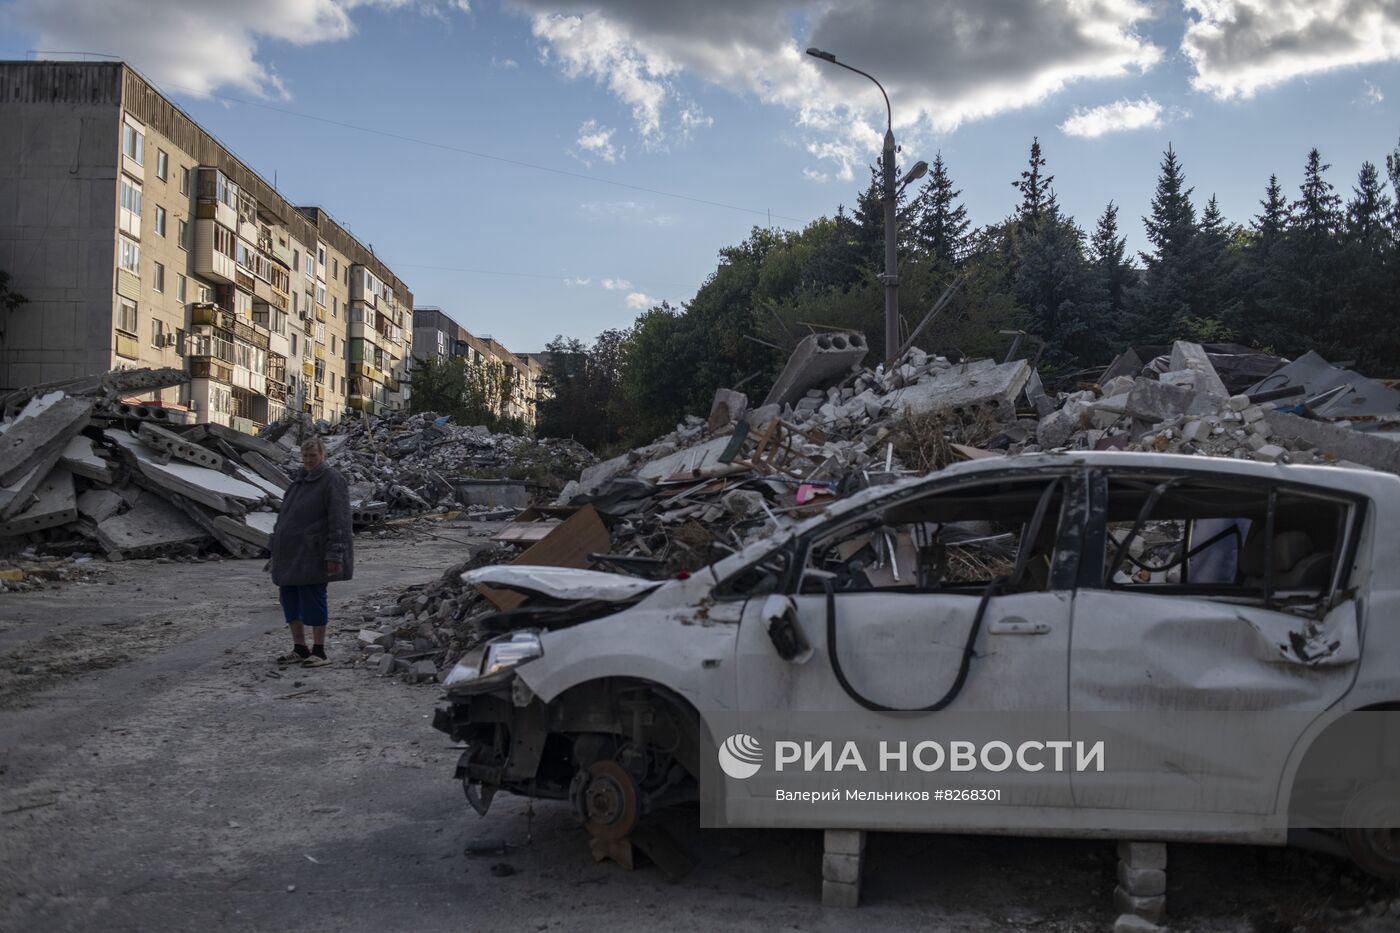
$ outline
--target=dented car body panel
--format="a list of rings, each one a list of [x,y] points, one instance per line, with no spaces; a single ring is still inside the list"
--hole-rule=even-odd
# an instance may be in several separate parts
[[[1306,724],[1289,740],[1265,746],[1242,734],[1236,750],[1206,765],[1214,786],[1203,796],[1183,766],[1170,824],[1162,818],[1161,781],[1189,753],[1190,735],[1162,732],[1155,766],[1108,775],[997,776],[1015,805],[987,806],[957,817],[930,807],[926,820],[861,826],[868,829],[1018,833],[1025,807],[1051,815],[1035,833],[1103,836],[1153,832],[1162,838],[1283,843],[1293,782],[1314,743],[1351,711],[1400,704],[1400,536],[1380,529],[1400,527],[1400,478],[1385,473],[1145,453],[1087,452],[973,460],[930,475],[865,490],[683,579],[660,582],[549,568],[500,568],[470,578],[548,597],[615,602],[609,614],[541,632],[542,656],[450,690],[435,725],[474,746],[458,776],[486,788],[567,797],[559,777],[541,783],[542,768],[584,770],[590,754],[640,757],[636,745],[663,732],[702,736],[709,715],[780,709],[865,715],[875,729],[887,709],[919,711],[936,724],[940,709],[1052,715],[1179,711],[1287,714]],[[654,801],[685,799],[669,760],[643,767]],[[1234,778],[1261,767],[1278,778],[1267,786]],[[830,825],[814,810],[812,826]]]

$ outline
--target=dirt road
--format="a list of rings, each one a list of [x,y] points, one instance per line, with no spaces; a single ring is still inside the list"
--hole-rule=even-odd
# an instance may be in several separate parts
[[[631,872],[593,861],[565,806],[501,798],[484,821],[469,811],[451,774],[457,754],[428,724],[439,688],[402,685],[349,665],[359,619],[344,614],[347,600],[432,578],[465,555],[461,543],[422,537],[358,542],[356,581],[332,587],[332,668],[277,672],[270,660],[286,646],[280,614],[259,562],[112,565],[97,583],[0,597],[0,931],[335,930],[716,930],[1106,930],[1112,926],[1113,853],[1108,843],[896,835],[873,836],[864,906],[850,913],[819,906],[820,842],[816,833],[699,832],[679,813],[667,823],[698,865],[677,885],[650,867]],[[1400,895],[1329,859],[1289,852],[1184,845],[1171,847],[1170,904],[1175,930],[1400,930]],[[499,841],[505,854],[466,855],[467,848]]]

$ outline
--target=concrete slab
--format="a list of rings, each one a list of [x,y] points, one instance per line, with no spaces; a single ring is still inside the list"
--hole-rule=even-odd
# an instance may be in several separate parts
[[[140,473],[152,482],[175,494],[184,496],[220,512],[239,514],[245,509],[241,503],[261,501],[267,494],[265,490],[248,482],[205,468],[181,462],[160,463],[156,459],[156,452],[128,432],[109,428],[104,435],[121,446],[131,454]]]
[[[181,436],[152,423],[142,423],[138,429],[138,437],[150,447],[168,454],[174,458],[213,470],[224,471],[227,463],[226,459],[218,454],[199,445],[186,440]]]
[[[263,550],[269,550],[271,542],[269,533],[254,525],[249,523],[246,515],[240,518],[223,515],[213,517],[214,523],[224,532],[245,542]],[[249,513],[253,514],[267,514],[265,513]]]
[[[67,524],[77,519],[78,515],[76,497],[72,474],[66,469],[60,467],[51,470],[35,491],[36,500],[27,509],[0,525],[0,537],[12,537]]]
[[[982,416],[1004,421],[1015,417],[1015,401],[1030,380],[1031,368],[1027,360],[1018,360],[984,367],[968,372],[957,366],[929,379],[896,391],[889,396],[896,410],[906,410],[915,415],[945,412],[966,421]]]
[[[1265,411],[1264,418],[1275,437],[1304,442],[1322,453],[1331,455],[1339,459],[1400,475],[1400,443],[1326,422],[1307,419],[1286,412]]]
[[[92,409],[92,401],[63,396],[58,392],[29,402],[15,420],[9,423],[0,441],[0,486],[8,486],[23,478],[35,467],[55,453],[61,453],[69,441],[88,425]]]
[[[55,451],[45,460],[37,465],[22,477],[7,486],[0,486],[0,520],[6,520],[25,510],[33,503],[36,490],[40,484],[56,466],[60,458],[61,451]]]
[[[241,453],[241,458],[246,465],[264,479],[274,484],[280,489],[284,491],[290,487],[291,481],[287,471],[281,467],[274,461],[254,451],[245,451]]]
[[[119,513],[125,505],[125,501],[121,495],[111,489],[89,489],[77,497],[77,506],[79,514],[95,523],[99,523]]]
[[[146,491],[138,499],[130,511],[103,520],[97,524],[97,539],[108,555],[132,556],[154,552],[182,544],[198,542],[208,537],[204,530],[192,521],[178,508],[156,494]]]
[[[824,332],[811,335],[800,341],[766,398],[764,404],[790,404],[802,397],[809,389],[825,387],[849,371],[867,355],[869,348],[863,336],[857,332]]]
[[[643,479],[654,480],[661,479],[676,473],[719,464],[719,455],[726,449],[730,441],[729,436],[721,436],[699,445],[674,452],[646,463],[638,471],[637,475]]]
[[[276,444],[234,429],[211,423],[193,427],[183,434],[187,440],[197,441],[205,437],[217,438],[226,442],[239,451],[253,451],[277,462],[285,456],[285,450]]]
[[[1220,399],[1228,398],[1230,393],[1217,373],[1205,350],[1200,344],[1186,341],[1176,341],[1173,345],[1170,364],[1172,370],[1189,370],[1196,375],[1195,387],[1199,392],[1203,392]]]
[[[76,475],[108,484],[113,482],[114,476],[110,462],[98,455],[95,443],[87,436],[80,434],[69,440],[61,455],[60,461],[62,465]]]
[[[270,500],[278,505],[284,497],[284,489],[272,482],[263,478],[252,470],[242,467],[236,467],[235,471],[238,477],[248,483],[261,489]]]
[[[525,486],[520,484],[490,483],[475,483],[465,482],[456,484],[455,491],[457,500],[464,506],[495,506],[522,509],[529,505],[529,493]]]

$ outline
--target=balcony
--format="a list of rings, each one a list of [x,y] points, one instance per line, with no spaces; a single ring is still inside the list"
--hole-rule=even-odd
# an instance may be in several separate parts
[[[213,357],[203,356],[205,357],[192,357],[188,360],[191,379],[212,379],[227,384],[233,384],[233,367],[221,362]]]
[[[136,337],[116,331],[115,338],[115,352],[120,356],[130,359],[138,359],[140,355],[140,346],[139,341]]]
[[[358,376],[362,376],[371,380],[377,383],[383,383],[385,379],[385,373],[373,366],[372,364],[364,362],[355,362],[352,367],[352,374]]]
[[[314,362],[310,360],[305,360],[302,365],[303,376],[309,379],[313,377],[315,372]]]
[[[327,312],[325,307],[318,305],[316,308],[316,320],[323,323],[327,321]]]
[[[324,361],[327,357],[325,349],[322,345],[316,344],[314,348],[314,355],[315,359]]]
[[[209,325],[227,332],[236,333],[236,323],[233,313],[212,302],[201,302],[191,305],[191,323],[195,325]]]
[[[231,230],[219,224],[212,218],[199,217],[195,222],[194,241],[194,272],[215,282],[230,283],[237,281],[239,274],[235,260],[229,253],[233,247]]]
[[[266,394],[269,399],[276,402],[286,403],[288,399],[288,390],[285,385],[269,378],[266,384]]]

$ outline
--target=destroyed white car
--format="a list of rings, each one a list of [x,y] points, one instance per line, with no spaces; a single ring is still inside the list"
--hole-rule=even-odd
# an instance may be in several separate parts
[[[486,620],[497,636],[465,657],[450,676],[433,725],[466,746],[456,770],[472,806],[483,814],[497,791],[570,801],[589,832],[602,841],[622,839],[650,810],[700,798],[700,784],[735,716],[772,710],[845,717],[873,735],[897,720],[937,730],[940,717],[975,712],[1031,717],[1145,716],[1147,758],[1121,765],[1087,773],[995,774],[1006,795],[970,808],[872,809],[852,818],[814,808],[767,822],[762,808],[738,806],[728,814],[742,824],[876,830],[999,833],[1331,846],[1378,875],[1400,877],[1397,743],[1356,741],[1346,730],[1362,711],[1400,710],[1400,478],[1380,472],[1144,453],[1083,453],[972,460],[924,477],[870,488],[693,574],[664,582],[561,568],[502,566],[468,572],[464,580],[525,593],[525,603]],[[1307,783],[1345,818],[1298,833],[1300,788]],[[1191,715],[1215,717],[1225,742],[1203,743],[1186,723]],[[1240,725],[1234,714],[1271,717],[1269,731]]]

